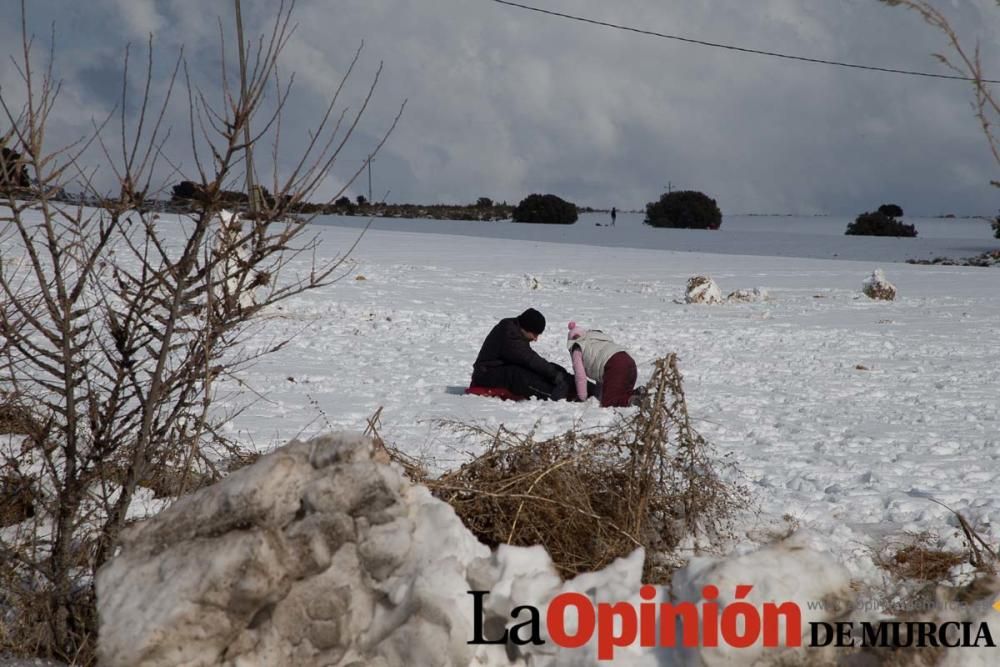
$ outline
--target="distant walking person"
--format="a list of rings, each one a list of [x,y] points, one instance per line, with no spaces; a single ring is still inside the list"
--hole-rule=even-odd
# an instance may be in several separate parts
[[[617,214],[616,207],[611,208],[611,226],[614,227],[615,225]]]

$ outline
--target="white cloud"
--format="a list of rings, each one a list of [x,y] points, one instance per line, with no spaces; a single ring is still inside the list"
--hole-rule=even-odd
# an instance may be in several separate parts
[[[156,8],[156,0],[111,0],[114,8],[127,28],[130,37],[141,37],[159,32],[163,26],[163,21]]]

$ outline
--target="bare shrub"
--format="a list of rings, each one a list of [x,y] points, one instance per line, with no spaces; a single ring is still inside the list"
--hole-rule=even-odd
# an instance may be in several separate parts
[[[282,112],[290,100],[291,81],[278,79],[278,58],[291,36],[292,2],[280,2],[268,34],[253,42],[247,57],[237,3],[239,66],[234,68],[220,26],[221,76],[209,92],[192,85],[184,60],[177,58],[162,101],[152,98],[155,68],[150,44],[141,99],[129,99],[129,53],[126,49],[123,92],[116,114],[96,123],[93,133],[68,146],[49,147],[49,118],[57,104],[59,87],[51,65],[39,72],[30,59],[32,39],[22,18],[22,59],[15,63],[23,83],[23,97],[0,90],[0,109],[11,127],[6,140],[31,178],[29,187],[0,189],[0,393],[18,398],[0,411],[8,432],[27,432],[20,449],[0,450],[0,468],[32,490],[32,516],[0,534],[0,562],[4,563],[0,594],[0,650],[91,663],[94,631],[92,576],[114,553],[140,487],[152,488],[158,495],[177,495],[223,475],[239,449],[218,434],[224,417],[212,409],[221,378],[234,375],[287,341],[277,340],[260,350],[245,347],[261,318],[275,303],[342,278],[341,263],[350,250],[330,260],[317,260],[317,239],[308,235],[309,218],[295,214],[323,183],[367,108],[379,74],[350,114],[338,99],[354,63],[307,135],[302,153],[278,167]],[[178,220],[165,221],[151,211],[157,193],[183,173],[170,155],[178,146],[164,120],[175,84],[186,82],[190,126],[178,135],[191,153],[196,174],[189,175],[203,196]],[[251,146],[263,142],[274,165],[265,198],[254,181]],[[96,167],[82,163],[90,148],[104,155],[99,168],[114,174],[115,193],[108,195],[93,181]],[[234,215],[222,193],[245,181],[248,207]],[[67,203],[66,188],[82,190],[77,200],[100,203],[93,207]],[[394,120],[368,154],[375,155],[395,125]]]
[[[669,566],[655,555],[675,550],[688,535],[720,539],[730,534],[730,518],[748,506],[748,490],[723,480],[712,447],[691,425],[675,354],[658,360],[644,399],[638,410],[622,414],[612,426],[594,430],[572,429],[561,435],[538,441],[533,432],[515,433],[501,426],[494,431],[463,423],[445,422],[447,426],[487,441],[487,451],[461,467],[431,479],[416,461],[390,448],[390,454],[415,480],[428,486],[433,494],[452,505],[468,528],[485,544],[544,545],[563,577],[598,569],[642,546],[647,554],[643,581],[664,582],[669,579]]]

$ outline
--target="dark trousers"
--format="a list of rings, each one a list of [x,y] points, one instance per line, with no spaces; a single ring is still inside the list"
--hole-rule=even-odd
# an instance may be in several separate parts
[[[547,379],[525,367],[509,365],[490,368],[476,369],[472,375],[472,385],[487,387],[503,387],[518,395],[528,397],[533,396],[540,399],[551,399],[555,385]],[[568,374],[563,368],[563,373]]]
[[[627,407],[637,380],[637,369],[635,361],[628,353],[623,351],[612,355],[605,365],[601,393],[601,407]]]

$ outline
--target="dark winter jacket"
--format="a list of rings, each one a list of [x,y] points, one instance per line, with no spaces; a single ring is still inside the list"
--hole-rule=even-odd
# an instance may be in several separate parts
[[[545,360],[532,349],[516,318],[507,318],[500,321],[487,336],[474,364],[472,381],[476,384],[477,375],[507,365],[517,366],[528,369],[553,383],[559,377],[560,367]]]

